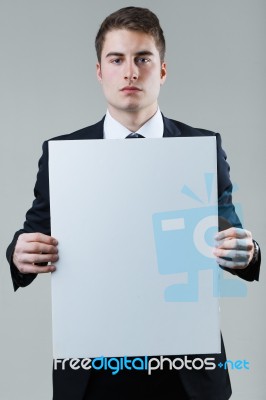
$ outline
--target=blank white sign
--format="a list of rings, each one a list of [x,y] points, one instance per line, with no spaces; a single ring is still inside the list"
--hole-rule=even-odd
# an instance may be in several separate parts
[[[217,266],[211,252],[212,238],[217,229],[217,188],[216,139],[212,137],[130,140],[89,140],[49,141],[49,169],[52,235],[58,239],[60,258],[52,278],[53,352],[54,358],[68,358],[136,356],[220,353],[219,305],[217,295]]]

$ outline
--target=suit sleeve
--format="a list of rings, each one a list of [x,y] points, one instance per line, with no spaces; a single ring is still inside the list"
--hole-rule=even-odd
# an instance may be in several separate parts
[[[219,228],[220,231],[233,227],[242,228],[242,225],[237,214],[234,206],[232,200],[232,184],[230,178],[230,168],[227,162],[227,157],[225,152],[222,148],[221,143],[221,138],[219,134],[216,134],[217,142],[217,166],[218,188],[218,206]],[[260,250],[256,262],[251,263],[244,269],[237,269],[233,270],[229,268],[221,267],[232,274],[236,275],[245,280],[250,281],[259,280],[259,276],[261,257]]]
[[[48,142],[44,142],[43,147],[43,152],[38,165],[39,168],[34,189],[34,194],[35,198],[30,209],[27,211],[23,228],[16,232],[12,241],[7,249],[6,255],[10,266],[10,270],[15,292],[20,287],[24,287],[30,284],[35,279],[37,275],[32,273],[26,274],[21,274],[14,264],[13,261],[13,253],[19,236],[23,233],[30,233],[39,232],[47,235],[51,235],[50,220],[49,184],[48,161]]]

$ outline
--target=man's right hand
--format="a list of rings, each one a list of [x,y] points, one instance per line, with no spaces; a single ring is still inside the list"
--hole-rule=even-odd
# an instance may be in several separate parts
[[[55,263],[58,259],[58,243],[56,239],[50,236],[40,233],[24,233],[19,236],[16,244],[13,256],[13,262],[18,269],[22,274],[35,273],[35,274],[52,272],[56,269],[55,265],[49,265],[43,266],[37,264],[48,263]]]

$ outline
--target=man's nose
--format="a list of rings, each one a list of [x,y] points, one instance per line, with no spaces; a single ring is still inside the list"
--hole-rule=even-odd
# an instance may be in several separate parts
[[[135,81],[137,80],[139,75],[138,73],[138,69],[136,65],[133,61],[131,61],[126,64],[126,66],[124,75],[124,79],[131,81]]]

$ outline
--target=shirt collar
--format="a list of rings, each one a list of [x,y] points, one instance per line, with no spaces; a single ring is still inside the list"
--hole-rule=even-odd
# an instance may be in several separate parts
[[[147,138],[162,138],[163,136],[164,127],[162,115],[158,107],[157,111],[152,118],[151,118],[136,132]],[[123,139],[132,132],[129,130],[116,120],[112,117],[108,110],[107,111],[106,116],[104,122],[104,139]]]

